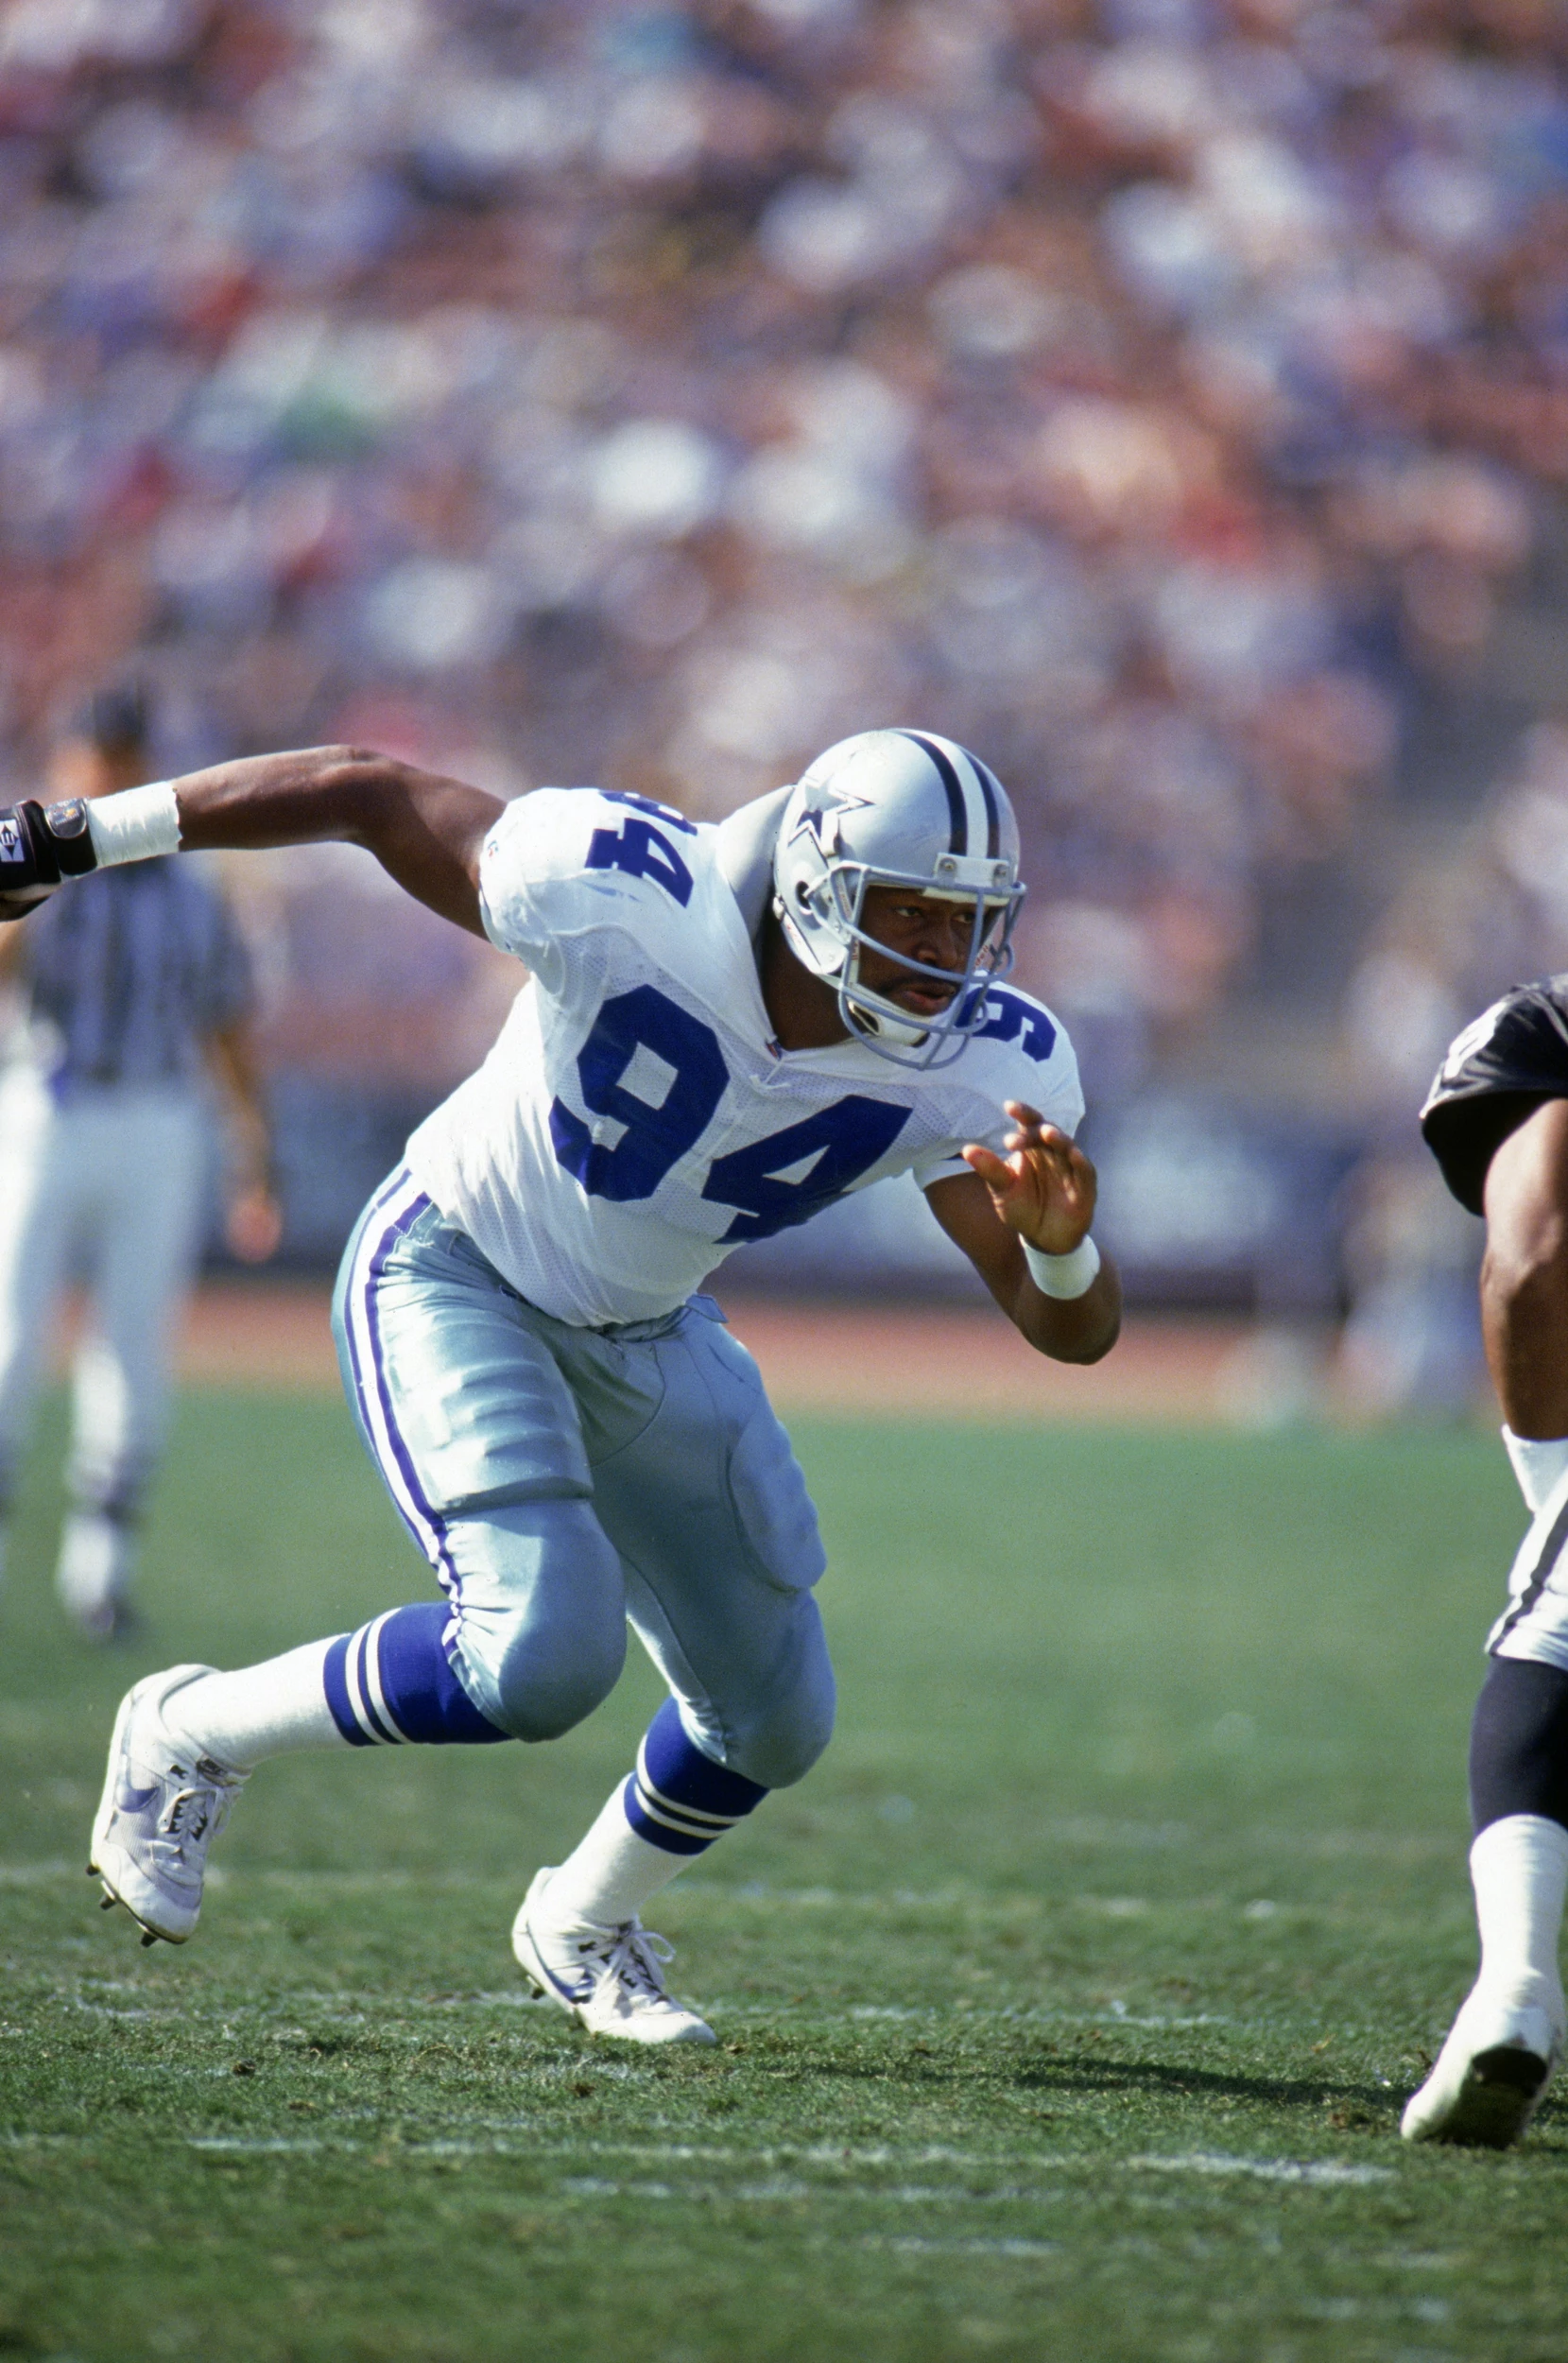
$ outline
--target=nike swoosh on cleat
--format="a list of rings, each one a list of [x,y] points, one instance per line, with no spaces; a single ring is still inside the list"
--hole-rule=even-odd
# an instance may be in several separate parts
[[[526,1932],[536,1959],[546,1977],[563,1998],[576,2005],[590,1999],[593,1992],[592,1980],[587,1980],[575,1991],[554,1975],[544,1958],[529,1928]]]

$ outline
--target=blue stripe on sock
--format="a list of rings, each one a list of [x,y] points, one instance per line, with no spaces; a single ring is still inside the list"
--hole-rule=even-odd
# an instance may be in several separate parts
[[[484,1744],[507,1740],[511,1736],[481,1713],[463,1689],[441,1644],[451,1615],[447,1603],[439,1602],[410,1605],[388,1614],[380,1630],[378,1663],[383,1697],[399,1731],[410,1741],[426,1744]]]
[[[713,1837],[700,1837],[674,1829],[664,1822],[652,1820],[645,1811],[638,1797],[636,1775],[627,1779],[622,1794],[627,1820],[634,1832],[653,1846],[677,1855],[691,1856],[706,1852],[713,1841]]]
[[[395,1744],[402,1734],[395,1730],[389,1730],[384,1717],[377,1712],[367,1673],[367,1662],[374,1620],[371,1624],[362,1627],[351,1643],[351,1653],[356,1688],[361,1708],[371,1726],[373,1733],[385,1744]]]
[[[675,1699],[666,1699],[650,1723],[642,1748],[648,1779],[662,1796],[678,1805],[684,1805],[729,1821],[749,1814],[768,1792],[766,1787],[715,1763],[693,1744],[685,1730]]]
[[[323,1679],[326,1700],[339,1733],[350,1745],[368,1746],[374,1744],[360,1727],[349,1701],[346,1673],[347,1651],[353,1636],[345,1634],[331,1645],[324,1663]]]
[[[660,1708],[644,1738],[637,1768],[623,1789],[624,1807],[630,1827],[647,1842],[674,1854],[692,1856],[703,1853],[729,1827],[751,1811],[767,1792],[764,1786],[715,1762],[695,1746],[685,1731],[677,1703],[672,1699]]]

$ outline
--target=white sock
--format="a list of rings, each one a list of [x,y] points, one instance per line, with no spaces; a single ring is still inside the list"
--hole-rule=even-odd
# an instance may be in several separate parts
[[[1568,1829],[1546,1817],[1515,1813],[1487,1825],[1472,1846],[1470,1865],[1482,1948],[1480,1984],[1513,1986],[1542,1979],[1561,2009],[1558,1945],[1568,1879]]]
[[[568,1859],[552,1873],[546,1891],[550,1912],[565,1923],[612,1928],[639,1915],[642,1906],[678,1875],[694,1857],[666,1851],[645,1840],[628,1822],[620,1785],[612,1793],[592,1827]]]
[[[236,1672],[213,1672],[190,1682],[175,1693],[164,1712],[172,1729],[192,1750],[237,1770],[248,1770],[263,1760],[281,1753],[312,1747],[346,1745],[327,1702],[322,1671],[332,1640],[309,1643],[274,1659]]]
[[[1568,1437],[1545,1440],[1520,1438],[1506,1423],[1500,1432],[1523,1496],[1532,1516],[1537,1515],[1568,1468]]]

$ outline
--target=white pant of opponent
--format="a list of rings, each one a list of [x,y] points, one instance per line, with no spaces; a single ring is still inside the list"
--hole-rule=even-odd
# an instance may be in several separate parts
[[[78,1090],[59,1103],[36,1070],[18,1066],[0,1078],[0,1515],[20,1459],[33,1388],[61,1289],[75,1276],[86,1282],[90,1313],[73,1368],[73,1436],[67,1481],[75,1508],[62,1546],[59,1582],[67,1606],[90,1629],[112,1629],[113,1603],[128,1572],[128,1527],[165,1433],[171,1331],[198,1250],[208,1130],[200,1094],[185,1087],[111,1086]]]

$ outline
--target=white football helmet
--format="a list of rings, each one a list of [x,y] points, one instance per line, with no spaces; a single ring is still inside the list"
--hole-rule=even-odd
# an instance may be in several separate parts
[[[870,1046],[898,1064],[925,1068],[950,1062],[983,1021],[986,987],[1011,966],[1011,933],[1025,889],[1018,878],[1020,835],[1008,795],[987,766],[956,743],[928,733],[884,728],[851,736],[819,754],[788,796],[778,835],[773,863],[774,908],[792,952],[813,973],[836,984],[842,1021]],[[937,1016],[922,1020],[859,981],[863,948],[898,959],[912,976],[953,983],[955,974],[888,952],[861,924],[867,890],[875,886],[905,887],[934,897],[974,905],[969,957],[951,1002]]]

